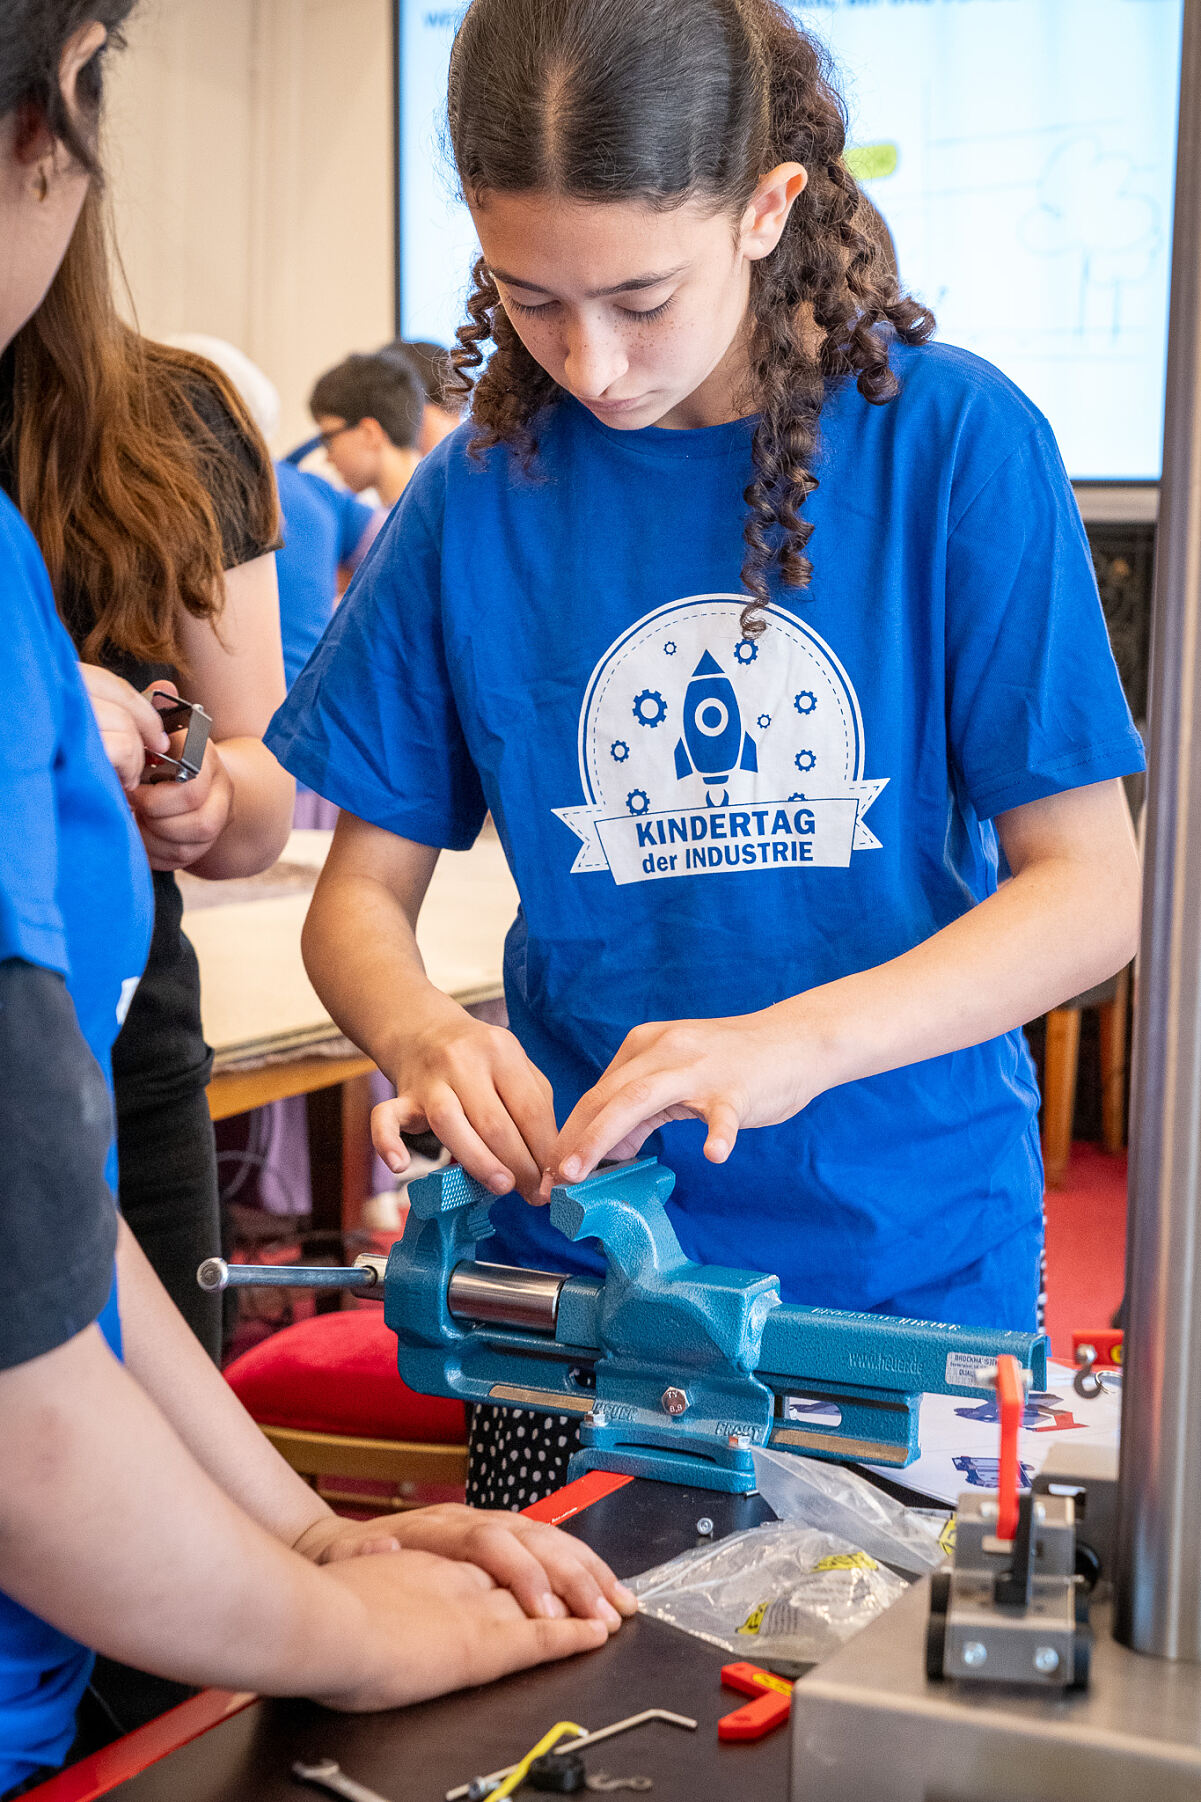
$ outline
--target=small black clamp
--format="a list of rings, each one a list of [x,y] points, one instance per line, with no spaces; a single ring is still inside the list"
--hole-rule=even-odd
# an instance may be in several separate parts
[[[574,1752],[549,1752],[534,1760],[529,1767],[525,1780],[532,1789],[545,1793],[573,1794],[586,1790],[586,1768],[581,1754]]]

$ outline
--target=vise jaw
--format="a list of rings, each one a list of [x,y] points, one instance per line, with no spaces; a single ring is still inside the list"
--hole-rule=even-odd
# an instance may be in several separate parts
[[[676,1179],[652,1158],[598,1172],[580,1184],[555,1188],[549,1218],[568,1240],[597,1239],[609,1263],[606,1281],[478,1263],[475,1248],[491,1234],[492,1195],[457,1167],[411,1183],[406,1231],[389,1255],[384,1277],[385,1320],[398,1337],[398,1374],[416,1391],[578,1417],[582,1447],[570,1464],[572,1478],[596,1468],[740,1494],[755,1488],[752,1447],[762,1444],[815,1456],[905,1465],[917,1454],[918,1406],[922,1390],[941,1389],[979,1399],[987,1390],[975,1373],[1006,1350],[1044,1381],[1046,1341],[1033,1334],[989,1333],[936,1324],[783,1305],[776,1276],[695,1264],[685,1257],[664,1207]],[[825,1414],[789,1421],[785,1403],[793,1395],[807,1396]]]

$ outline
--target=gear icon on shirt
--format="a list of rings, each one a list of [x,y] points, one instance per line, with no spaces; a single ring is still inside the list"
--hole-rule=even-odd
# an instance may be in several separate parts
[[[763,713],[758,716],[757,724],[761,730],[765,730],[771,725],[771,714]]]
[[[755,640],[745,637],[735,646],[734,653],[736,659],[740,664],[749,665],[757,659],[758,653],[758,645]]]
[[[643,815],[649,810],[650,802],[648,794],[642,788],[636,788],[629,793],[626,798],[627,809],[631,815]]]
[[[808,798],[803,793],[795,792],[789,795],[788,799],[790,802],[795,801],[803,801]]]
[[[797,768],[804,773],[810,771],[815,767],[816,758],[814,752],[809,749],[803,749],[796,754],[794,761]]]
[[[618,739],[613,742],[610,749],[612,759],[619,763],[626,761],[630,754],[628,742]]]
[[[799,713],[806,716],[812,713],[816,706],[816,696],[810,691],[801,691],[794,698],[794,706]]]
[[[677,650],[676,642],[668,640],[664,645],[664,651],[666,655],[671,656],[676,654]]]
[[[636,697],[633,704],[633,714],[640,725],[648,727],[658,727],[666,717],[668,709],[665,700],[659,692],[647,689],[640,692]]]

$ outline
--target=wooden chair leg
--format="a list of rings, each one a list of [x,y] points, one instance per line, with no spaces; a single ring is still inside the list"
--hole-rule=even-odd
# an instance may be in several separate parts
[[[1126,1088],[1127,1084],[1127,1026],[1130,986],[1130,970],[1128,966],[1119,974],[1114,999],[1100,1008],[1100,1060],[1102,1095],[1102,1137],[1107,1152],[1119,1153],[1125,1144]]]
[[[1047,1014],[1044,1065],[1043,1146],[1046,1186],[1053,1189],[1063,1186],[1070,1151],[1078,1068],[1080,1017],[1079,1009],[1061,1008]]]

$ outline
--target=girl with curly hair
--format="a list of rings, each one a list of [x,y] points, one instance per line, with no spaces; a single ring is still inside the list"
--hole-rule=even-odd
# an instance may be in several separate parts
[[[448,134],[482,249],[455,360],[471,418],[427,459],[268,736],[283,763],[344,810],[305,933],[309,971],[332,1013],[396,1083],[397,1099],[376,1111],[375,1143],[399,1173],[408,1159],[400,1133],[426,1124],[499,1197],[495,1257],[518,1264],[595,1272],[592,1250],[565,1244],[531,1202],[609,1159],[656,1152],[676,1174],[673,1217],[690,1258],[778,1273],[786,1300],[1017,1329],[1035,1326],[1042,1196],[1037,1087],[1020,1024],[1118,969],[1134,952],[1138,903],[1137,856],[1118,778],[1141,767],[1141,749],[1116,680],[1080,519],[1047,422],[995,368],[932,339],[932,315],[900,289],[876,218],[844,162],[846,118],[820,47],[774,0],[472,0],[451,54]],[[491,810],[522,898],[504,959],[509,1031],[474,1022],[425,978],[413,930],[439,850],[468,847]],[[571,1429],[477,1410],[472,1493],[521,1506],[558,1481]]]

